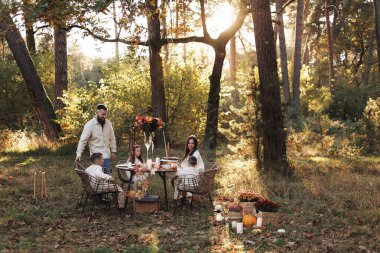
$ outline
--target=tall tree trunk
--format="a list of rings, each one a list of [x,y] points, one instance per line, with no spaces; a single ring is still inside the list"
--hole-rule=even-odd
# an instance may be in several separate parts
[[[289,75],[288,73],[287,58],[286,41],[284,29],[284,25],[283,16],[282,12],[281,12],[278,17],[280,23],[279,28],[279,46],[280,52],[281,72],[283,85],[284,103],[287,106],[290,102],[290,96],[291,98],[290,92]],[[282,7],[284,3],[284,0],[276,0],[276,11],[279,11]]]
[[[294,55],[294,60],[293,83],[293,103],[295,107],[297,116],[298,118],[300,115],[300,83],[301,61],[301,52],[302,44],[303,22],[303,0],[297,0],[297,5],[296,28],[295,42]]]
[[[29,11],[33,8],[30,1],[26,0],[24,0],[23,3],[23,5],[24,13],[23,13],[25,25],[26,35],[26,41],[27,47],[28,49],[31,54],[35,54],[36,52],[36,46],[34,34],[34,22],[31,20]]]
[[[159,16],[160,12],[159,10],[157,1],[146,0],[146,4],[149,11],[147,15],[148,23],[149,50],[150,73],[151,81],[152,102],[153,114],[156,117],[161,117],[165,123],[167,119],[165,92],[163,74],[163,68],[162,59],[160,55],[161,47],[160,22]],[[163,139],[160,131],[156,139],[157,146],[163,146]]]
[[[276,52],[273,37],[273,32],[271,18],[270,4],[268,0],[251,0],[253,21],[259,73],[259,82],[262,124],[262,133],[264,149],[264,165],[266,169],[271,168],[281,169],[283,173],[289,173],[289,168],[286,156],[285,136],[282,111],[281,106],[280,88],[277,69],[276,58]]]
[[[332,26],[332,30],[334,33],[338,31],[336,31],[335,30],[337,21],[338,21],[338,16],[339,14],[338,9],[339,11],[340,0],[335,0],[334,8],[333,12],[334,11]]]
[[[163,78],[163,72],[162,59],[160,55],[160,48],[152,45],[149,48],[150,75],[151,79],[152,101],[153,115],[156,117],[161,117],[165,122],[167,118],[165,103],[165,94]]]
[[[236,82],[237,78],[236,79],[237,67],[237,61],[236,42],[236,37],[234,34],[230,40],[230,80],[234,88],[231,94],[231,102],[235,104],[240,102],[239,91],[238,86]]]
[[[116,4],[114,1],[112,6],[113,8],[114,30],[115,36],[115,38],[118,38],[119,36],[117,20],[116,9]],[[119,62],[119,44],[117,41],[115,44],[115,59],[118,64]]]
[[[183,18],[182,16],[183,22],[183,24],[182,25],[184,29],[184,34],[187,34],[187,24],[186,19],[187,21],[186,16],[186,2],[184,1],[182,1],[182,12]],[[186,64],[187,58],[187,45],[185,42],[183,45],[183,60]]]
[[[208,100],[207,115],[205,134],[204,139],[204,143],[206,148],[210,155],[215,155],[217,143],[218,121],[219,111],[220,89],[222,70],[226,52],[226,46],[228,42],[236,33],[242,25],[247,14],[247,10],[241,9],[232,25],[220,34],[217,39],[211,39],[207,30],[205,16],[204,0],[201,0],[201,13],[203,33],[207,44],[213,46],[215,53],[215,57],[212,74],[209,78],[210,80],[210,88]]]
[[[370,33],[369,44],[367,52],[367,55],[364,66],[363,80],[363,84],[366,85],[368,85],[370,76],[371,67],[373,59],[373,55],[375,38],[375,31]]]
[[[49,140],[54,142],[58,140],[61,130],[60,126],[56,122],[56,116],[52,105],[42,84],[37,72],[33,61],[30,56],[24,41],[20,33],[9,14],[2,12],[2,18],[0,22],[0,30],[5,33],[6,39],[18,66],[25,81],[29,93],[31,97],[38,116],[45,134]],[[0,2],[0,8],[3,7]]]
[[[305,49],[303,55],[302,64],[307,65],[307,67],[310,63],[310,55],[309,57],[310,52],[309,45],[310,33],[309,29],[308,29],[306,38],[304,43],[305,45]]]
[[[306,27],[307,19],[310,13],[310,0],[305,0],[304,4],[303,17],[303,37],[305,37],[303,45],[304,51],[303,49],[303,53],[300,54],[302,55],[302,64],[304,64],[308,57],[309,49],[310,30],[309,27]],[[300,51],[302,52],[302,50]]]
[[[67,33],[65,28],[56,26],[54,29],[54,39],[55,61],[55,100],[56,110],[60,110],[64,109],[65,105],[61,99],[60,99],[63,95],[64,91],[68,91],[68,84],[67,61]]]
[[[231,82],[235,85],[236,81],[237,63],[236,50],[236,39],[235,34],[230,40],[230,78]],[[236,90],[236,85],[235,88]]]
[[[167,13],[165,1],[162,1],[161,6],[162,15],[161,13],[162,20],[162,38],[167,38]],[[165,44],[164,47],[164,67],[166,68],[168,64],[169,58],[169,53],[168,44]]]
[[[176,0],[178,1],[175,1],[175,38],[178,38],[179,36],[179,18],[180,0]]]
[[[207,117],[205,133],[205,138],[204,142],[206,148],[212,151],[216,149],[217,141],[218,124],[219,108],[221,80],[223,65],[226,53],[225,50],[225,46],[214,48],[215,52],[215,58],[212,73],[210,77],[209,76],[210,82],[210,88],[208,97],[207,112]]]
[[[329,0],[325,0],[325,10],[326,28],[327,32],[328,48],[328,54],[329,74],[329,79],[328,81],[329,87],[332,91],[334,88],[333,86],[334,82],[334,68],[333,63],[334,57],[333,40],[330,22],[330,16],[329,12],[330,8],[330,2]]]
[[[26,37],[27,47],[30,53],[32,54],[36,54],[36,46],[34,34],[33,24],[34,23],[25,21],[26,27]]]
[[[375,18],[376,31],[377,49],[378,69],[378,75],[380,75],[380,0],[374,0]]]

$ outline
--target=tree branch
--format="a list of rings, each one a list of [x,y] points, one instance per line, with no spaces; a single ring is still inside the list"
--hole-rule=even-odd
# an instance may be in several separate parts
[[[45,28],[49,28],[51,26],[47,25],[43,25],[43,26],[36,27],[36,29],[32,32],[35,34],[40,30]]]
[[[205,8],[204,4],[204,0],[200,0],[201,10],[201,17],[203,33],[204,37],[210,37],[210,36],[207,29],[206,22]]]
[[[296,0],[289,0],[288,2],[284,4],[280,10],[276,12],[272,12],[272,13],[281,14],[285,8],[293,2]]]
[[[241,8],[235,20],[231,26],[229,27],[219,35],[217,40],[219,41],[223,41],[223,43],[227,43],[238,30],[240,29],[249,10],[246,8]]]
[[[166,38],[162,39],[162,45],[169,44],[169,43],[176,44],[186,43],[193,42],[197,42],[202,43],[213,46],[214,44],[214,40],[210,38],[195,36],[189,36],[191,37],[179,38]]]
[[[85,27],[77,25],[73,25],[69,26],[69,29],[74,28],[78,28],[85,31],[89,34],[94,38],[99,40],[103,42],[119,42],[124,44],[133,45],[149,46],[149,42],[148,41],[132,40],[128,40],[119,38],[115,38],[109,39],[111,38],[106,38],[102,36],[95,33],[89,29]]]

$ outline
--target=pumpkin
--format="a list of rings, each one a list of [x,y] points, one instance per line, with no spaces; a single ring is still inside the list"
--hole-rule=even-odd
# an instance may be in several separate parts
[[[251,214],[246,214],[243,216],[243,220],[242,220],[244,227],[248,227],[256,224],[256,217]]]

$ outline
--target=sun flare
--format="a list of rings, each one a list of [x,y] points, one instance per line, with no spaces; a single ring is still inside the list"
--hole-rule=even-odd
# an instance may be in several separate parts
[[[228,28],[233,22],[235,15],[235,9],[229,4],[225,2],[220,4],[213,10],[213,15],[206,19],[206,22],[209,33],[213,36],[217,36],[222,32]]]

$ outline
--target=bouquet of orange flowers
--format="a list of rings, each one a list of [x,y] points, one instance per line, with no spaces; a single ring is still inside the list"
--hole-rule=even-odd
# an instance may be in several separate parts
[[[246,191],[240,191],[239,194],[239,201],[242,202],[256,202],[264,198],[259,194],[253,191],[249,190],[244,190]]]
[[[164,127],[165,125],[161,118],[154,117],[148,116],[143,116],[137,115],[133,126],[135,128],[140,128],[146,133],[150,133],[154,132],[158,129],[160,129]]]

